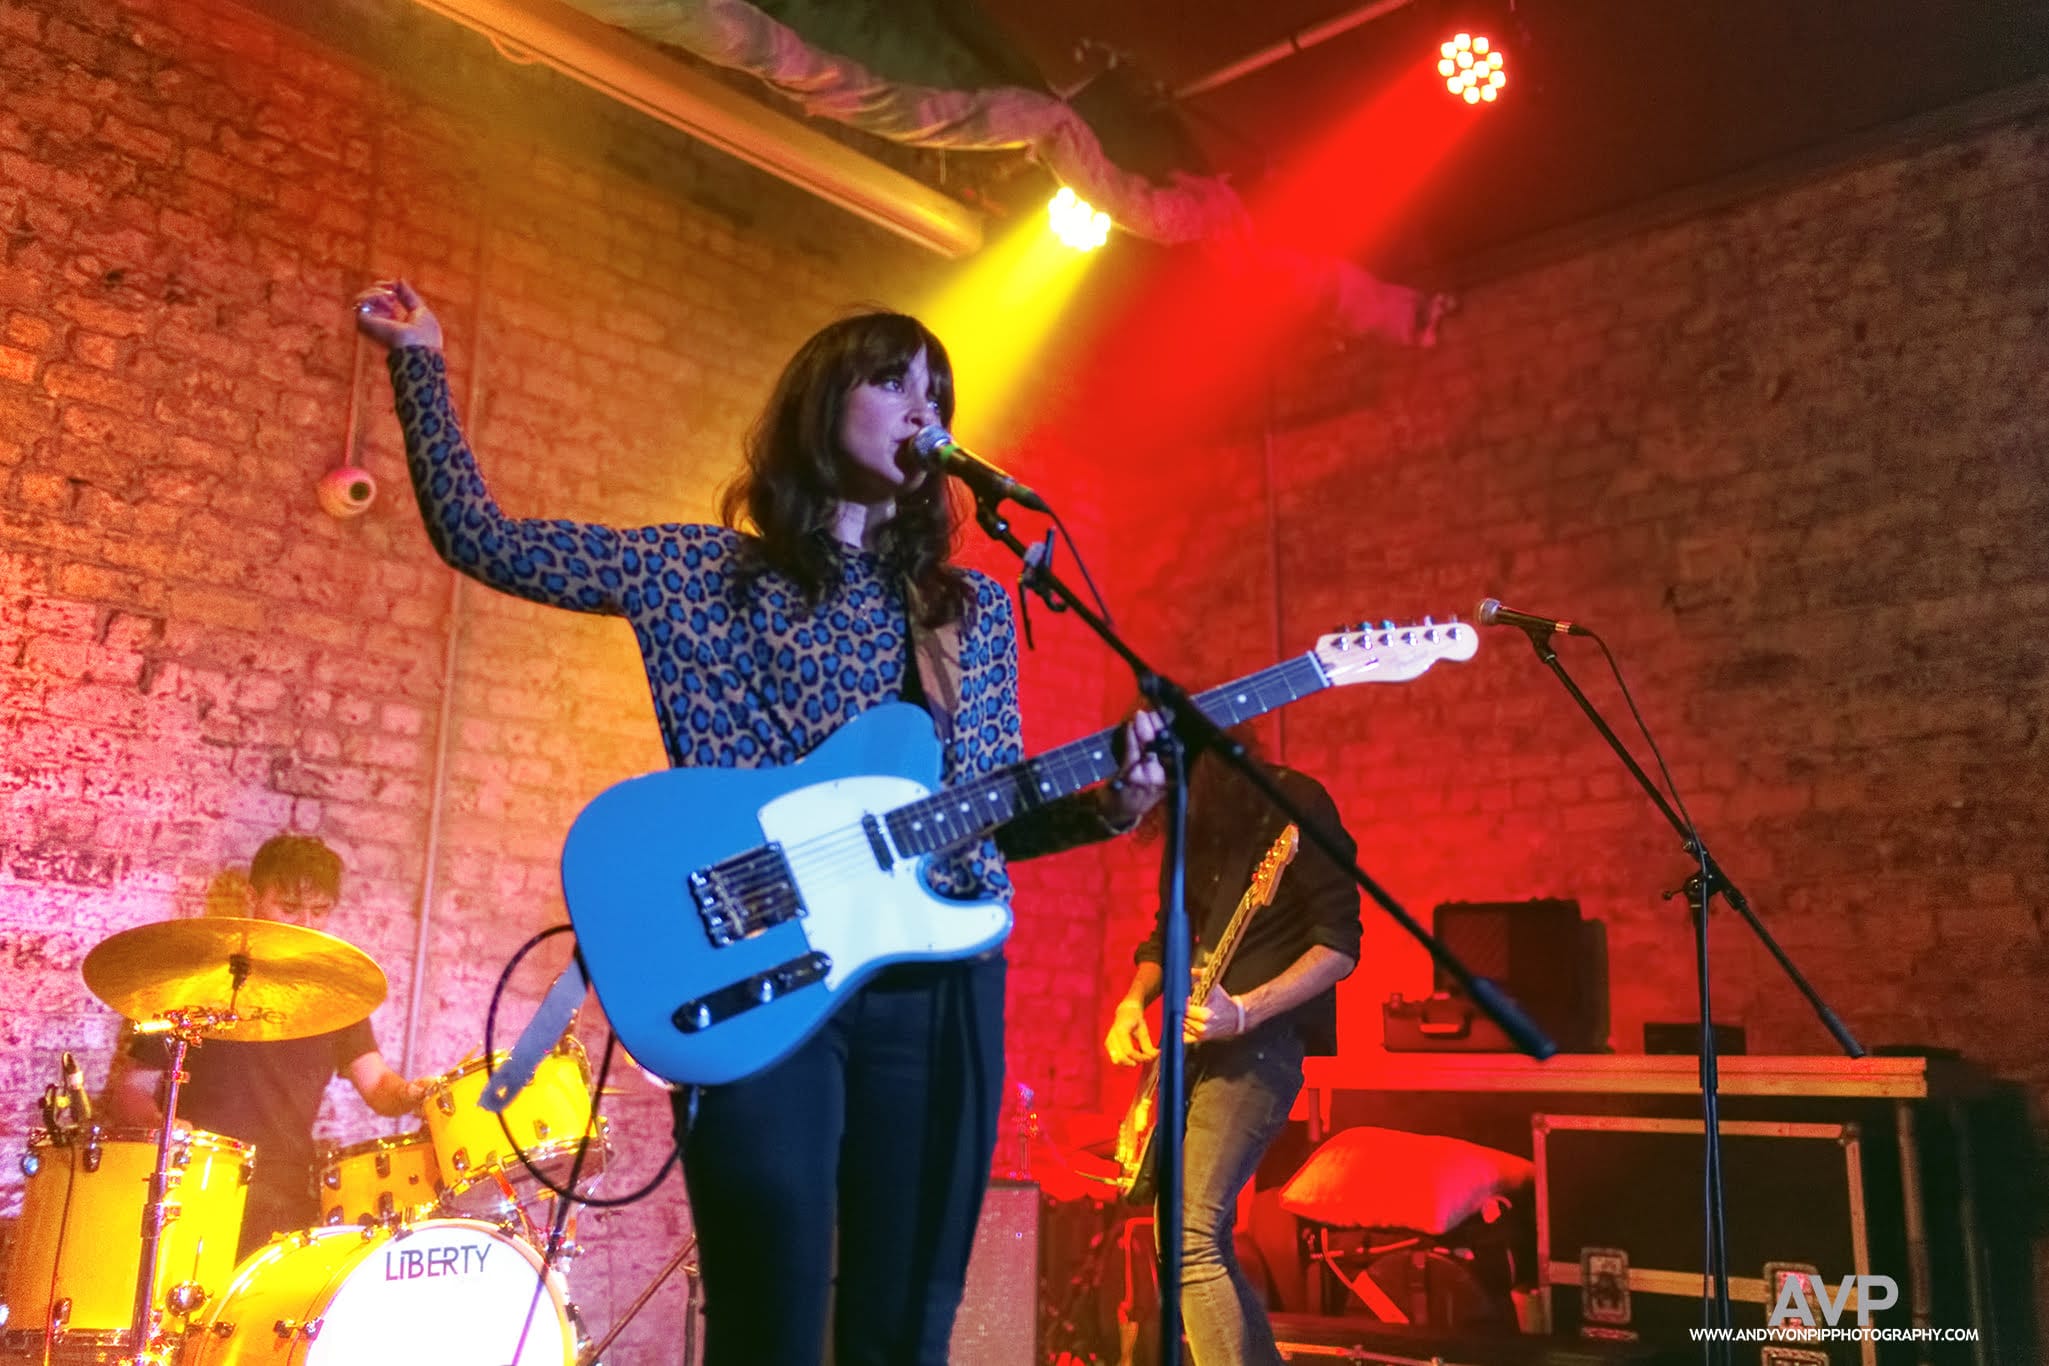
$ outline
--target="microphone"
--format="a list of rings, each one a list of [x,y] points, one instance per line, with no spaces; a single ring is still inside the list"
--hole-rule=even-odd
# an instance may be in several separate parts
[[[61,1054],[62,1075],[73,1123],[81,1125],[90,1122],[92,1106],[84,1084],[82,1072],[72,1054],[67,1051]]]
[[[978,496],[993,501],[1008,500],[1028,509],[1044,513],[1051,512],[1044,500],[1029,487],[960,445],[942,425],[932,424],[921,429],[912,440],[912,449],[923,466],[952,475],[968,485]]]
[[[1592,632],[1570,621],[1550,619],[1504,607],[1497,598],[1482,599],[1474,614],[1481,625],[1504,625],[1517,627],[1533,633],[1591,636]]]

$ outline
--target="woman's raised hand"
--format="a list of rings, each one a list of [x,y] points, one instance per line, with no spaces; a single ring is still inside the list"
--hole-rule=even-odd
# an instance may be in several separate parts
[[[443,346],[442,330],[437,318],[409,283],[402,279],[377,282],[358,296],[354,306],[354,316],[359,332],[385,348],[422,347],[438,350]]]

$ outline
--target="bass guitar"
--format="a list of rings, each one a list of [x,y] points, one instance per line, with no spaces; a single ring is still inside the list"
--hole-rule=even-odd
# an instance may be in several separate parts
[[[1010,932],[1011,912],[1004,900],[956,901],[932,893],[921,874],[932,855],[980,840],[1022,811],[1109,779],[1117,770],[1114,728],[944,789],[940,785],[942,754],[928,713],[907,703],[888,703],[860,714],[796,764],[764,769],[676,768],[627,779],[590,801],[566,836],[562,862],[564,895],[584,966],[617,1038],[645,1070],[676,1084],[719,1084],[751,1075],[792,1053],[863,982],[889,963],[966,959],[998,947]],[[1478,637],[1468,623],[1420,623],[1341,631],[1319,638],[1313,650],[1193,698],[1215,725],[1229,727],[1330,687],[1414,679],[1438,661],[1472,658]]]
[[[1289,823],[1262,858],[1224,930],[1209,954],[1190,995],[1191,1002],[1204,1003],[1220,982],[1254,914],[1272,903],[1282,875],[1299,850],[1299,830]],[[1157,1121],[1158,1059],[1145,1063],[1136,1094],[1119,1127],[1115,1155],[1120,1167],[1117,1189],[1127,1202],[1148,1203],[1151,1197],[1154,1141]]]

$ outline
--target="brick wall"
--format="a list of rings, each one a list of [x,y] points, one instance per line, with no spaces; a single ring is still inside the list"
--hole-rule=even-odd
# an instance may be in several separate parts
[[[1119,594],[1149,602],[1144,633],[1162,661],[1205,683],[1263,659],[1275,583],[1257,546],[1277,545],[1282,649],[1296,652],[1342,620],[1469,612],[1482,595],[1596,624],[1612,645],[1708,843],[1791,955],[1865,1043],[1947,1046],[2049,1097],[2049,1027],[2041,1013],[2049,875],[2044,789],[2049,677],[2034,621],[2049,600],[2049,271],[2049,117],[2037,112],[1918,151],[1898,151],[1472,288],[1439,351],[1321,355],[1287,372],[1271,437],[1273,518],[1259,439],[1219,442],[1196,479],[1148,480],[1143,490],[1171,535],[1120,538]],[[1693,957],[1683,904],[1659,899],[1687,874],[1676,840],[1515,631],[1487,632],[1480,656],[1398,688],[1358,688],[1305,702],[1288,713],[1286,755],[1330,784],[1373,872],[1419,916],[1441,901],[1572,896],[1609,927],[1614,1045],[1638,1050],[1643,1022],[1694,1017]],[[1827,1054],[1832,1042],[1742,924],[1719,915],[1713,930],[1718,1017],[1746,1025],[1752,1052]],[[1429,987],[1425,956],[1369,909],[1364,963],[1342,991],[1347,1049],[1378,1048],[1380,1001]],[[1573,641],[1562,654],[1619,731],[1633,728],[1596,648]],[[1125,976],[1121,928],[1106,946],[1106,983]],[[1112,506],[1140,495],[1113,482]]]
[[[0,1145],[18,1151],[61,1048],[104,1077],[117,1022],[83,988],[77,965],[107,933],[232,900],[250,852],[281,826],[322,835],[351,870],[335,928],[383,963],[392,991],[374,1021],[388,1057],[422,1075],[453,1067],[477,1048],[490,985],[519,941],[563,917],[555,867],[563,832],[583,802],[609,783],[662,762],[637,658],[623,624],[536,608],[454,580],[429,551],[406,487],[380,361],[355,350],[345,302],[368,278],[405,272],[449,325],[454,386],[497,493],[511,511],[619,521],[701,520],[775,371],[799,338],[855,301],[921,298],[945,263],[536,68],[507,65],[482,40],[400,0],[270,11],[213,0],[0,0],[0,800],[0,973],[12,1000],[0,1033]],[[1092,984],[1070,972],[1096,952],[1088,853],[1023,869],[1012,1069],[1044,1094],[1094,1094]],[[688,1230],[679,1181],[654,1201],[582,1219],[573,1291],[602,1332]],[[1056,630],[1025,672],[1036,745],[1104,721],[1103,673]],[[615,1194],[651,1172],[668,1150],[667,1101],[628,1069],[611,1099]],[[315,480],[350,453],[384,483],[367,515],[337,523],[315,506]],[[674,1281],[607,1360],[671,1361],[683,1301]],[[386,1130],[339,1087],[324,1127],[344,1143]],[[551,973],[535,964],[516,981],[508,1020],[517,1023]],[[427,858],[439,748],[446,745],[437,855]],[[431,920],[422,944],[418,903],[431,881]],[[18,1164],[0,1160],[11,1207]]]
[[[114,1022],[82,989],[76,965],[106,933],[226,899],[255,844],[281,825],[322,834],[350,859],[341,931],[386,965],[393,993],[375,1023],[395,1060],[412,1030],[415,1073],[449,1068],[474,1047],[490,982],[516,942],[562,915],[553,871],[562,831],[588,795],[660,759],[624,628],[450,585],[409,508],[380,374],[361,375],[340,303],[367,277],[405,270],[449,321],[457,392],[500,495],[511,509],[613,520],[703,516],[754,404],[792,343],[851,299],[919,299],[944,265],[537,70],[399,0],[267,13],[214,0],[0,0],[0,969],[15,1001],[0,1030],[0,1136],[18,1147],[58,1049],[103,1072]],[[1441,351],[1323,356],[1284,383],[1266,439],[1221,435],[1168,478],[1073,460],[1028,471],[1060,497],[1139,646],[1195,684],[1242,674],[1345,620],[1466,611],[1482,593],[1596,622],[1615,645],[1693,812],[1784,943],[1866,1041],[1948,1044],[2043,1092],[2049,1060],[2031,1005],[2041,975],[2043,654],[2023,625],[2049,601],[2043,522],[2044,122],[2040,115],[1826,175],[1475,288]],[[1360,688],[1306,702],[1283,718],[1286,755],[1331,782],[1376,873],[1408,904],[1569,894],[1610,925],[1616,1044],[1692,1009],[1684,916],[1656,895],[1684,874],[1672,841],[1514,635],[1490,634],[1481,657],[1400,688]],[[1025,866],[1013,947],[1012,1074],[1062,1109],[1117,1091],[1094,1049],[1152,886],[1146,849],[1131,845]],[[1072,621],[1044,619],[1024,676],[1031,749],[1110,721],[1126,685]],[[584,1221],[576,1292],[600,1330],[688,1228],[675,1186],[654,1202]],[[1822,1052],[1827,1041],[1741,929],[1717,921],[1718,1007],[1761,1051]],[[1344,990],[1349,1045],[1371,1046],[1380,998],[1426,984],[1423,958],[1369,916],[1367,963]],[[666,1151],[661,1098],[630,1079],[611,1101],[621,1188]],[[366,517],[338,524],[315,509],[311,485],[346,453],[351,418],[384,494]],[[613,1358],[659,1360],[681,1305],[672,1285]],[[346,1141],[377,1129],[352,1099],[337,1099],[329,1130]],[[419,1011],[412,1012],[420,896],[434,889]],[[448,744],[438,857],[425,858],[442,739]],[[1573,653],[1582,680],[1615,711],[1592,655]]]

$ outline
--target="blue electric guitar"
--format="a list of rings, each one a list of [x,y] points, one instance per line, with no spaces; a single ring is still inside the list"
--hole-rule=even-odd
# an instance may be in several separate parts
[[[617,1037],[643,1068],[674,1083],[713,1084],[737,1080],[781,1060],[820,1027],[840,1002],[888,963],[964,959],[999,946],[1011,928],[1011,910],[1001,901],[955,901],[932,893],[921,876],[930,855],[973,843],[1023,811],[1106,780],[1117,772],[1114,728],[950,788],[940,788],[941,753],[929,715],[915,706],[892,702],[859,715],[795,765],[760,769],[676,768],[633,778],[609,788],[585,807],[567,836],[563,856],[564,893],[584,965]],[[1330,687],[1414,679],[1440,659],[1468,660],[1478,647],[1471,625],[1424,620],[1421,625],[1363,628],[1322,636],[1313,651],[1196,696],[1195,703],[1218,727],[1229,727]]]

